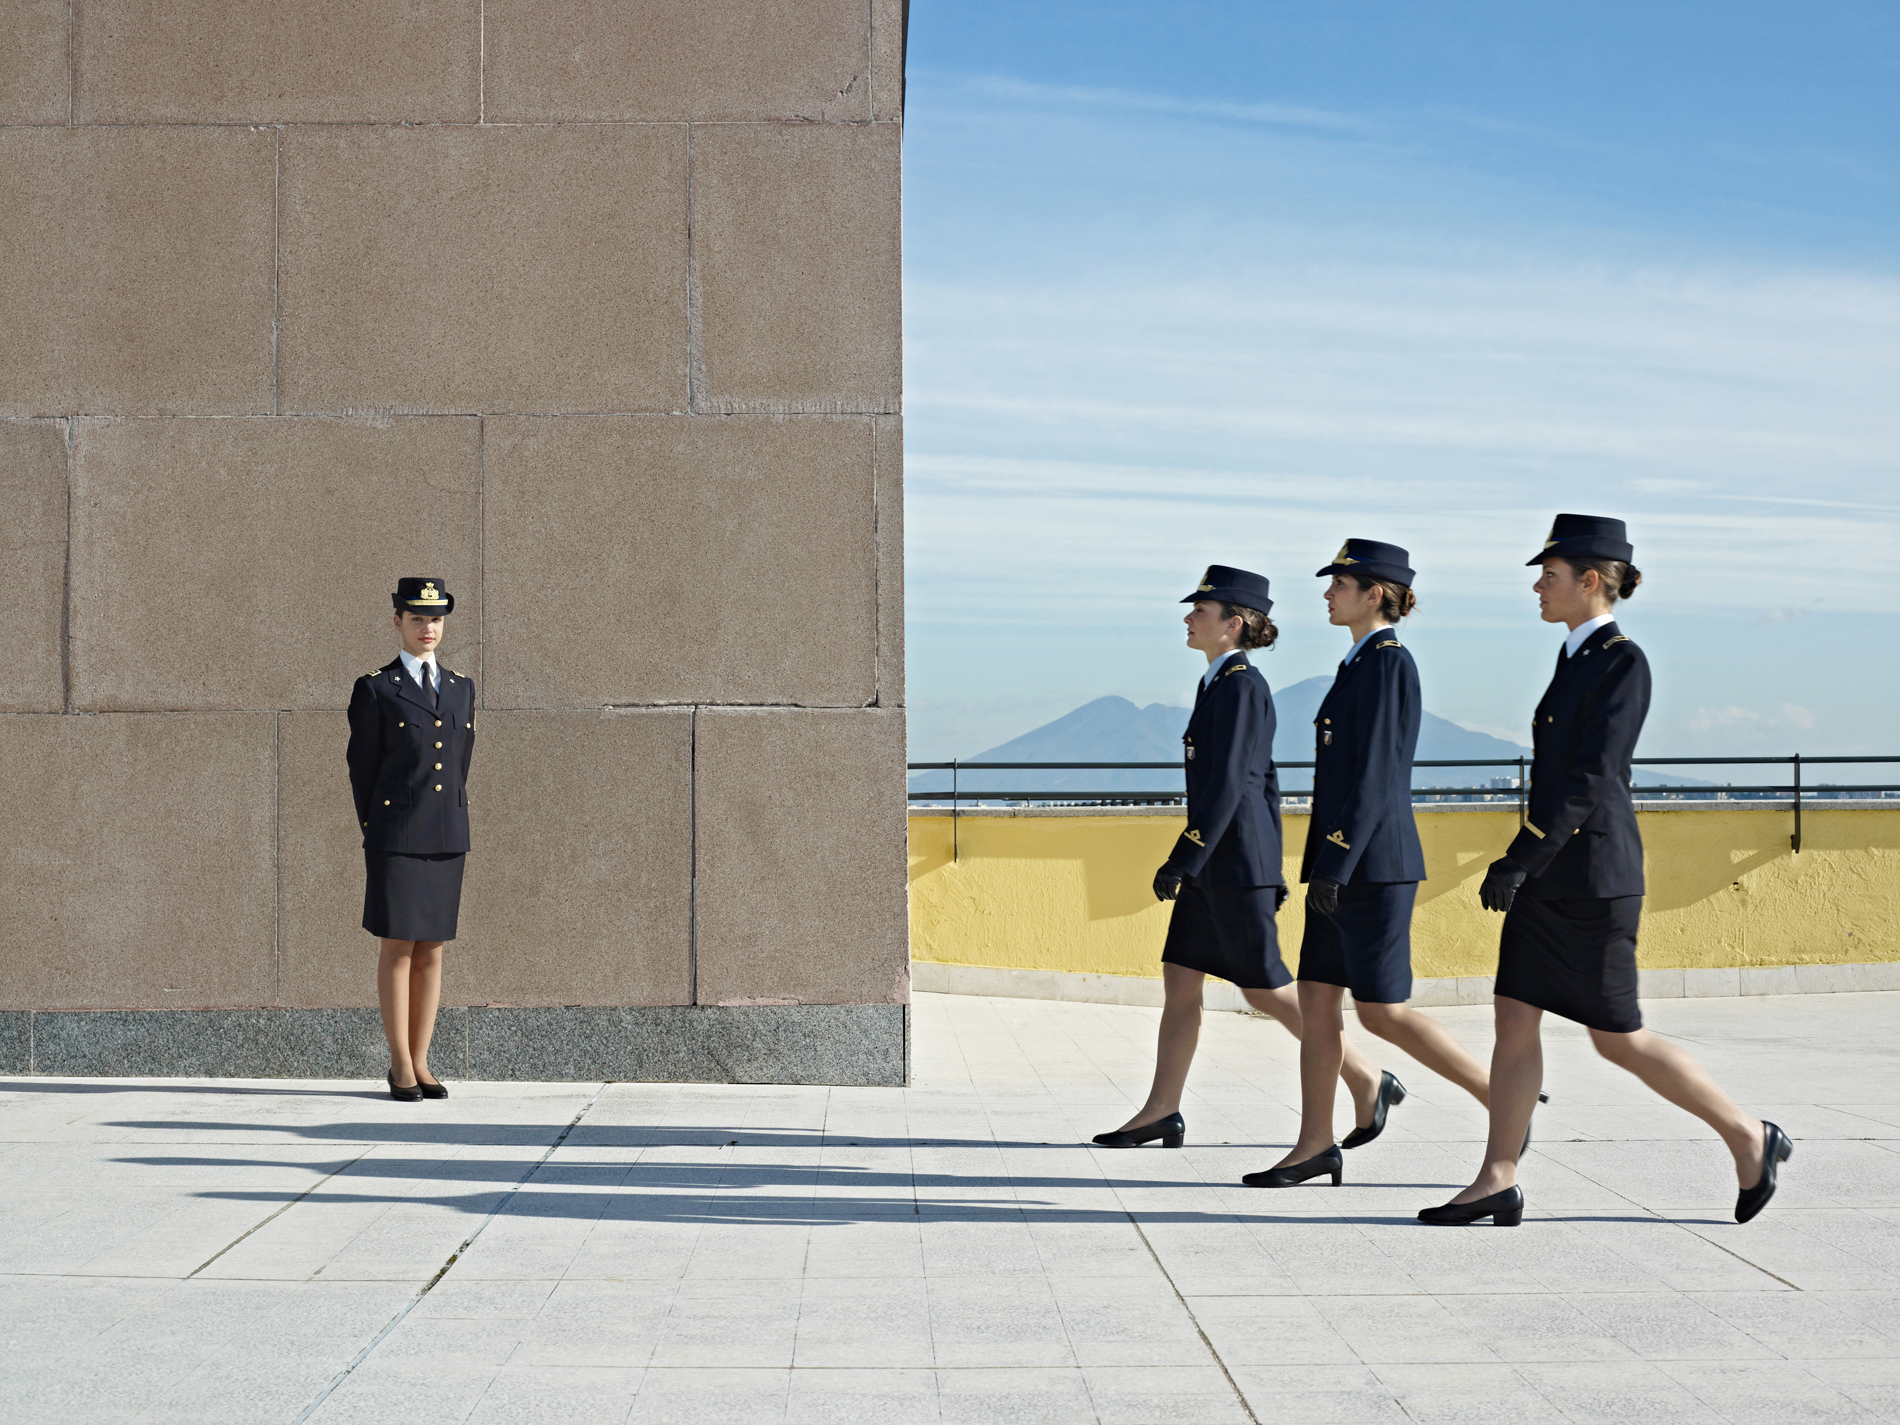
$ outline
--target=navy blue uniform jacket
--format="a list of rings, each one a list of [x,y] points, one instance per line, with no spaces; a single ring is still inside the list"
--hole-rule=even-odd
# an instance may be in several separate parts
[[[1225,661],[1210,684],[1197,690],[1196,703],[1184,736],[1188,824],[1169,857],[1169,863],[1202,883],[1248,887],[1284,886],[1278,778],[1272,755],[1276,716],[1270,690],[1264,676],[1241,653]]]
[[[1534,757],[1525,825],[1506,853],[1529,873],[1521,893],[1536,899],[1622,897],[1645,892],[1642,851],[1631,791],[1631,759],[1650,703],[1651,675],[1643,652],[1612,621],[1589,634],[1573,657],[1560,656],[1557,670],[1534,715]]]
[[[365,849],[410,854],[464,853],[470,849],[466,786],[475,733],[475,703],[473,682],[438,665],[438,704],[433,710],[398,658],[375,673],[356,679],[348,711],[350,734],[346,756]]]
[[[1321,877],[1345,884],[1415,882],[1427,879],[1412,806],[1412,770],[1422,715],[1420,685],[1414,661],[1392,629],[1374,632],[1350,664],[1343,665],[1316,716],[1314,793],[1301,872],[1302,882]]]

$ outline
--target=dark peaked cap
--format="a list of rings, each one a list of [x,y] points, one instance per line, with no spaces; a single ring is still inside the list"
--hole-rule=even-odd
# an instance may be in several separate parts
[[[1628,542],[1624,521],[1612,518],[1563,513],[1556,516],[1542,550],[1526,562],[1528,567],[1555,556],[1569,556],[1630,562],[1633,558],[1633,546]]]
[[[1409,552],[1398,545],[1363,539],[1347,539],[1334,558],[1333,562],[1316,572],[1317,576],[1347,573],[1359,575],[1380,582],[1394,583],[1410,588],[1416,573],[1409,565]]]
[[[442,616],[453,612],[454,598],[443,589],[443,581],[438,578],[399,578],[397,589],[392,597],[395,610],[430,616]]]
[[[1184,597],[1180,602],[1213,601],[1253,609],[1265,614],[1270,612],[1273,603],[1269,596],[1269,580],[1265,577],[1239,568],[1217,565],[1206,568],[1196,591]]]

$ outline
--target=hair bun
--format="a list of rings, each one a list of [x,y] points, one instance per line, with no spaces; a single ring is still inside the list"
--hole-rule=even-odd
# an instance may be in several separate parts
[[[1633,566],[1627,566],[1627,574],[1618,591],[1619,600],[1628,600],[1642,582],[1642,572]]]

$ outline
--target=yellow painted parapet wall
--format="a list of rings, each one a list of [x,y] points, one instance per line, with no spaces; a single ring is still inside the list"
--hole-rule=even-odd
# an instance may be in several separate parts
[[[1803,850],[1790,849],[1791,813],[1784,809],[1640,810],[1648,888],[1638,956],[1645,970],[1900,961],[1900,809],[1804,810]],[[1185,825],[1183,817],[1113,815],[961,815],[954,862],[950,816],[913,814],[909,821],[912,958],[928,962],[1157,978],[1169,912],[1152,894],[1151,879]],[[1492,975],[1501,918],[1481,910],[1476,890],[1488,863],[1502,852],[1519,826],[1516,811],[1420,811],[1417,817],[1429,876],[1420,891],[1413,932],[1413,967],[1421,978]],[[1296,964],[1303,923],[1303,894],[1297,887],[1280,915],[1280,940],[1289,965]],[[1308,818],[1290,814],[1285,820],[1288,884],[1295,884]]]

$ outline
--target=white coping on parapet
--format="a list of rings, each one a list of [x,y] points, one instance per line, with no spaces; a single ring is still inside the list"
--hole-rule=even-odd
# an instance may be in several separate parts
[[[1874,963],[1655,969],[1639,970],[1639,997],[1650,999],[1900,991],[1900,962]],[[912,961],[911,986],[917,992],[1100,1003],[1160,1008],[1163,982],[1157,978]],[[1493,977],[1416,978],[1410,1005],[1429,1006],[1488,1003],[1492,997]],[[1204,981],[1203,1002],[1206,1009],[1245,1012],[1250,1009],[1237,987],[1211,976]]]
[[[959,817],[1185,816],[1183,805],[1073,806],[1000,806],[963,804],[958,810]],[[1638,812],[1733,810],[1792,813],[1793,802],[1713,798],[1701,799],[1640,799],[1633,804]],[[1883,799],[1804,799],[1801,804],[1803,814],[1824,811],[1877,810],[1900,811],[1900,797]],[[1519,808],[1515,802],[1414,804],[1414,813],[1516,812]],[[910,805],[910,816],[948,816],[952,810],[948,805]],[[1286,814],[1303,815],[1310,810],[1306,799],[1283,798],[1282,809]]]

